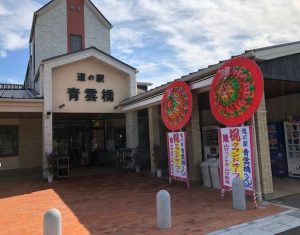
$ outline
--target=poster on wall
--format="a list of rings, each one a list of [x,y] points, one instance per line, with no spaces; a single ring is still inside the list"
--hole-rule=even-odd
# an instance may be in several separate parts
[[[251,126],[243,126],[239,127],[221,128],[219,130],[220,161],[220,167],[221,189],[230,191],[232,187],[232,179],[239,177],[243,182],[245,187],[246,193],[254,192],[255,188],[254,186],[255,182],[254,177],[254,160],[252,146],[252,130]]]
[[[188,174],[187,155],[186,142],[186,133],[184,132],[168,132],[167,135],[168,154],[169,176],[170,181],[172,179],[187,182],[188,187],[189,187]]]

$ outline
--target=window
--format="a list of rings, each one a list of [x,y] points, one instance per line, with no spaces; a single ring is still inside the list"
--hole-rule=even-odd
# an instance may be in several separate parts
[[[71,35],[70,38],[70,52],[74,52],[82,50],[82,36],[78,35]]]
[[[14,156],[18,155],[18,127],[16,126],[0,126],[0,157]]]

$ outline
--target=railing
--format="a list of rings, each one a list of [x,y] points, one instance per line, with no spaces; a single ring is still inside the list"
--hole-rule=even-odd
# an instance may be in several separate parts
[[[0,83],[0,90],[20,90],[24,89],[24,86],[20,84],[8,84]]]

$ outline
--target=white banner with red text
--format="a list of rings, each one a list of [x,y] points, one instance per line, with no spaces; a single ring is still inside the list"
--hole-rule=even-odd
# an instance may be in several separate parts
[[[188,182],[188,171],[187,158],[186,137],[186,133],[184,132],[168,132],[167,135],[168,156],[169,174],[171,179],[179,180]]]
[[[240,127],[219,128],[219,133],[220,161],[220,172],[221,188],[227,190],[231,190],[232,186],[232,179],[239,177],[243,182],[247,193],[251,192],[255,189],[254,184],[254,160],[252,142],[252,130],[251,126],[242,126]]]

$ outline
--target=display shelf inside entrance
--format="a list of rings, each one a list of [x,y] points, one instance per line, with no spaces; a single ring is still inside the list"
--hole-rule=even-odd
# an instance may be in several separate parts
[[[69,177],[69,156],[67,155],[62,155],[57,157],[57,178],[64,178]]]
[[[251,118],[251,117],[256,111],[261,101],[263,93],[263,79],[262,74],[257,64],[252,60],[245,57],[238,57],[225,62],[216,73],[210,88],[209,98],[211,110],[214,116],[218,121],[226,126],[237,126],[242,124]]]
[[[132,159],[132,149],[128,148],[122,148],[118,150],[117,149],[116,156],[116,167],[119,168],[125,168],[129,169],[131,167]]]
[[[287,160],[288,166],[288,173],[290,177],[293,177],[300,178],[300,122],[284,122],[285,137],[286,145]]]

